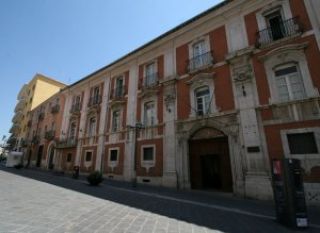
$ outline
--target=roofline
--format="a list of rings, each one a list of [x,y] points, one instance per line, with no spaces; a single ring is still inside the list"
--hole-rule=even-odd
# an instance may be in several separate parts
[[[40,73],[36,73],[34,76],[35,79],[40,78],[38,79],[42,79],[46,81],[53,82],[58,85],[63,86],[60,88],[63,88],[67,86],[67,84],[63,83],[52,78],[47,76]]]
[[[217,10],[233,1],[234,0],[223,0],[222,2],[193,17],[170,30],[164,33],[152,40],[134,50],[103,67],[77,81],[72,84],[68,85],[65,89],[71,88],[72,87],[84,81],[106,69],[125,59],[132,55],[149,46],[154,43],[171,34],[179,30],[188,25],[201,18],[216,10]]]

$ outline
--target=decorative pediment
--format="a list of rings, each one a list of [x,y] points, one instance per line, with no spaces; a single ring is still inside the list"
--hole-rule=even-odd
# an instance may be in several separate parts
[[[275,56],[278,56],[281,60],[281,57],[284,58],[288,55],[289,52],[296,51],[300,51],[300,52],[304,50],[308,47],[308,42],[300,44],[291,44],[278,47],[270,51],[264,55],[259,57],[259,58],[261,61],[265,61]]]
[[[233,68],[233,78],[235,82],[243,82],[249,80],[251,80],[253,76],[252,68],[250,64],[245,65],[239,66]]]
[[[197,74],[190,79],[191,80],[189,80],[185,82],[189,85],[197,85],[195,86],[206,84],[208,81],[213,79],[215,75],[214,71],[213,73],[201,73]]]

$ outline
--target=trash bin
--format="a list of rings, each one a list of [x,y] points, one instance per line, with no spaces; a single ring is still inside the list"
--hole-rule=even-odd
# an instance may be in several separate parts
[[[78,179],[79,177],[79,166],[74,166],[72,177],[75,179]]]
[[[277,219],[280,223],[285,225],[289,227],[298,228],[308,228],[308,220],[303,183],[302,171],[299,159],[274,159],[272,162],[272,170],[273,186],[275,203]]]

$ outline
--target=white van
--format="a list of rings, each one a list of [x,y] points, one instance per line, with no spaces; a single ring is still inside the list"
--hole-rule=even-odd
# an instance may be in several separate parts
[[[6,165],[6,167],[14,167],[16,165],[22,164],[23,152],[10,151],[7,156]]]

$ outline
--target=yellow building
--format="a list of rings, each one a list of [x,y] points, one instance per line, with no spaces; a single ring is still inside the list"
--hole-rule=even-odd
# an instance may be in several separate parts
[[[21,151],[22,147],[24,147],[25,137],[26,139],[27,128],[30,127],[30,111],[65,87],[66,85],[53,79],[52,79],[41,74],[36,74],[30,82],[22,87],[17,97],[18,102],[15,108],[15,114],[12,120],[13,124],[10,130],[11,136],[15,141],[15,145],[14,149]]]

